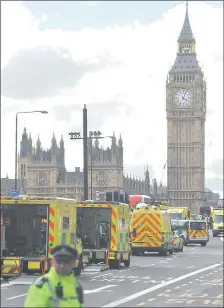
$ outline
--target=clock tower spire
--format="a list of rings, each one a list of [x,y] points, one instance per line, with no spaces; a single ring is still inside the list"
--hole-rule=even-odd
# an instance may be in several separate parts
[[[187,0],[184,22],[178,40],[178,49],[175,61],[168,74],[168,78],[166,84],[166,102],[167,124],[167,169],[168,193],[171,204],[176,205],[188,206],[194,211],[199,211],[199,207],[202,206],[204,197],[204,184],[205,180],[204,167],[205,137],[206,96],[206,86],[203,73],[198,62],[196,52],[196,42],[191,28],[189,16],[188,2]]]

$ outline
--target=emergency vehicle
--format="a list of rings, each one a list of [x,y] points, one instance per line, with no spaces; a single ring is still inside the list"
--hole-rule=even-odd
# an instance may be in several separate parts
[[[189,220],[187,226],[187,235],[184,242],[184,245],[186,245],[190,243],[201,244],[201,246],[206,246],[209,241],[209,234],[207,222],[203,220]]]
[[[168,212],[171,220],[177,219],[181,220],[190,219],[190,211],[188,207],[171,207],[173,206],[169,207]]]
[[[110,201],[102,202],[95,202],[91,200],[77,204],[77,231],[82,241],[83,249],[83,261],[86,266],[86,270],[91,270],[95,267],[94,271],[97,270],[101,271],[109,267],[111,269],[119,269],[122,262],[126,267],[130,267],[130,257],[131,253],[130,244],[130,234],[129,230],[130,222],[130,212],[129,205],[124,203]]]
[[[219,235],[224,233],[224,209],[220,207],[216,207],[218,208],[213,208],[212,215],[212,229],[213,237],[215,237]]]
[[[76,230],[76,200],[63,198],[42,198],[33,196],[4,197],[2,196],[0,200],[1,206],[1,227],[4,231],[1,235],[1,277],[7,279],[14,276],[17,276],[23,273],[28,274],[33,274],[37,273],[42,274],[49,270],[51,262],[51,250],[55,245],[64,244],[70,245],[77,249],[78,255],[76,262],[75,272],[77,275],[81,274],[82,266],[82,247],[81,240],[77,237]]]
[[[131,222],[131,228],[130,228],[132,235],[131,241],[132,251],[132,255],[139,255],[145,252],[157,252],[161,255],[166,256],[169,251],[169,254],[173,254],[173,233],[171,227],[171,221],[166,208],[162,209],[162,205],[157,204],[153,205],[139,204],[133,212]]]

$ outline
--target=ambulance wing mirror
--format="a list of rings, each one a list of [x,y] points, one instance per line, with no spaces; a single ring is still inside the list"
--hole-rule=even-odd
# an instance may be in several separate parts
[[[132,233],[133,235],[134,238],[137,234],[136,229],[134,228]]]

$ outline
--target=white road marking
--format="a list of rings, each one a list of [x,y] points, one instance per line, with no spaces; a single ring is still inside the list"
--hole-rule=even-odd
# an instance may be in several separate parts
[[[102,308],[111,307],[116,307],[133,300],[144,295],[152,292],[159,289],[163,288],[167,286],[175,283],[188,278],[195,275],[199,274],[203,272],[217,267],[221,265],[223,263],[219,263],[208,267],[203,268],[187,274],[180,276],[169,281],[164,282],[152,287],[146,289],[128,296],[116,301],[109,303],[105,305],[101,306]]]
[[[151,298],[146,301],[150,302],[156,299],[157,298]]]
[[[96,289],[90,290],[84,290],[84,294],[88,294],[97,293],[101,291],[112,287],[116,287],[118,285],[106,285],[108,286],[104,286]],[[8,298],[6,299],[8,300],[12,300],[17,298],[26,296],[28,294],[26,293],[27,294],[22,294]]]
[[[8,300],[12,300],[17,298],[26,296],[27,294],[28,293],[24,294],[22,294],[12,297],[6,299]]]
[[[220,237],[220,239],[223,243],[223,237]]]
[[[196,300],[190,300],[185,303],[187,304],[191,304]]]
[[[104,286],[96,289],[90,290],[84,290],[84,294],[88,294],[97,293],[101,291],[102,290],[104,290],[108,288],[115,287],[118,285],[106,285],[108,286]]]

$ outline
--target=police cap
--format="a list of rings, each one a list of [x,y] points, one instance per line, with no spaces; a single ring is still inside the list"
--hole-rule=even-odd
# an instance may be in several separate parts
[[[53,258],[57,261],[65,261],[63,262],[75,260],[76,256],[77,258],[77,253],[76,249],[73,248],[67,245],[57,245],[59,246],[55,246],[51,251],[52,256],[53,254]]]

